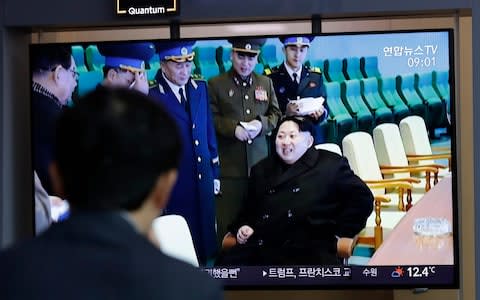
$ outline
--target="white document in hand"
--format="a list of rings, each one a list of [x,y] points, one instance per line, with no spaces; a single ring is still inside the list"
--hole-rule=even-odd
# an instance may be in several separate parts
[[[240,124],[245,130],[250,131],[255,131],[257,130],[256,126],[253,125],[247,122],[240,122]]]
[[[308,115],[316,111],[320,110],[325,100],[323,97],[315,97],[317,98],[310,97],[306,97],[308,98],[303,98],[296,100],[291,100],[291,102],[297,103],[298,107],[298,114],[303,116],[304,115]]]

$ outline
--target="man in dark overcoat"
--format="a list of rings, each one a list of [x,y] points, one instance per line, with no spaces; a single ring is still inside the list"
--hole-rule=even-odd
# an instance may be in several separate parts
[[[276,138],[276,155],[265,159],[252,168],[249,192],[245,205],[235,220],[229,227],[229,233],[236,238],[236,245],[219,256],[217,265],[310,265],[339,264],[343,261],[337,257],[337,243],[339,238],[344,237],[352,238],[365,227],[367,218],[371,214],[373,206],[373,196],[370,190],[362,180],[354,174],[345,158],[326,150],[316,150],[313,146],[313,124],[306,119],[300,120],[296,117],[287,117],[281,121]]]

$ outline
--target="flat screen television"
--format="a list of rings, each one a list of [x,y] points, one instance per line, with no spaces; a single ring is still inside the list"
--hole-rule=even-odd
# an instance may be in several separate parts
[[[309,37],[308,52],[304,62],[309,71],[321,77],[329,116],[320,124],[325,138],[323,145],[315,146],[322,151],[334,151],[346,157],[354,173],[366,182],[383,178],[393,181],[406,177],[420,178],[421,182],[403,190],[404,205],[400,206],[398,187],[371,187],[371,193],[385,195],[394,202],[375,205],[365,227],[356,237],[352,255],[335,265],[304,264],[272,265],[241,265],[229,266],[215,265],[212,260],[200,268],[231,289],[286,289],[403,288],[459,288],[457,190],[456,181],[454,63],[453,30],[449,29],[421,30],[350,33],[252,36],[244,37],[265,39],[260,51],[254,73],[272,76],[284,62],[283,38]],[[193,43],[192,77],[197,81],[208,81],[233,68],[230,57],[232,50],[231,37],[170,40],[161,40],[163,43],[189,41]],[[65,105],[74,105],[86,93],[96,88],[103,78],[104,56],[98,51],[98,47],[112,42],[78,42],[61,44],[70,48],[77,67],[78,83],[71,97]],[[388,169],[387,165],[399,164],[436,166],[430,175],[431,186],[424,185],[427,180],[425,171],[409,171],[404,169],[402,175],[394,175],[390,172],[376,174],[373,170]],[[155,75],[160,71],[160,61],[157,53],[146,64],[146,74],[151,86],[155,86]],[[54,219],[68,217],[68,206],[54,201],[52,212]],[[33,123],[33,153],[42,141],[35,136],[36,126],[45,126],[40,123]],[[32,44],[30,50],[32,56],[49,44]],[[366,132],[362,139],[348,139],[353,133]],[[442,154],[426,161],[417,159],[438,152]],[[275,86],[276,93],[282,93],[283,86]],[[132,43],[137,41],[126,40],[118,43]],[[32,114],[38,113],[32,105]],[[407,200],[411,192],[412,203]],[[390,125],[381,130],[383,124]],[[150,40],[154,44],[160,40]],[[312,81],[308,85],[319,84]]]

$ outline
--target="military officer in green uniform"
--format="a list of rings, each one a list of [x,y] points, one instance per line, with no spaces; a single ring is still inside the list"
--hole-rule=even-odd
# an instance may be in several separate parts
[[[285,61],[271,70],[268,69],[264,71],[273,81],[277,98],[279,103],[279,106],[283,114],[289,116],[298,116],[298,107],[294,100],[298,98],[313,98],[322,97],[326,100],[326,94],[320,68],[310,68],[304,65],[305,60],[309,49],[312,38],[308,36],[289,36],[280,39],[284,46],[283,51],[285,55]],[[325,101],[323,106],[308,115],[315,125],[314,132],[314,144],[325,142],[325,136],[321,124],[325,121],[328,116],[328,110]]]
[[[227,227],[236,216],[246,195],[247,181],[251,167],[267,156],[269,149],[267,139],[275,127],[281,114],[271,79],[266,76],[257,74],[253,71],[257,63],[261,45],[266,41],[263,39],[236,39],[230,41],[232,45],[232,69],[209,80],[209,91],[211,99],[211,110],[213,114],[216,132],[220,162],[220,176],[222,183],[221,197],[217,197],[217,235],[220,241],[227,232]]]

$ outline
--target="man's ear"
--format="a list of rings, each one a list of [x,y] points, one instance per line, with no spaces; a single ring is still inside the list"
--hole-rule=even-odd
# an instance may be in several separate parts
[[[57,163],[56,162],[52,162],[49,167],[49,173],[51,180],[52,186],[53,192],[54,190],[54,195],[58,196],[61,198],[65,198],[64,184],[63,179],[60,174]]]
[[[157,180],[153,191],[153,195],[154,203],[157,208],[161,210],[166,207],[172,189],[176,182],[178,173],[177,169],[171,169],[166,171],[159,176]]]
[[[107,76],[106,76],[109,81],[114,81],[115,78],[117,74],[115,70],[113,69],[109,69],[107,73]]]
[[[58,82],[60,79],[60,72],[62,67],[59,64],[58,67],[57,65],[53,71],[53,79],[55,83],[59,83]]]
[[[312,135],[310,134],[308,134],[308,148],[309,148],[313,145],[314,139]]]

